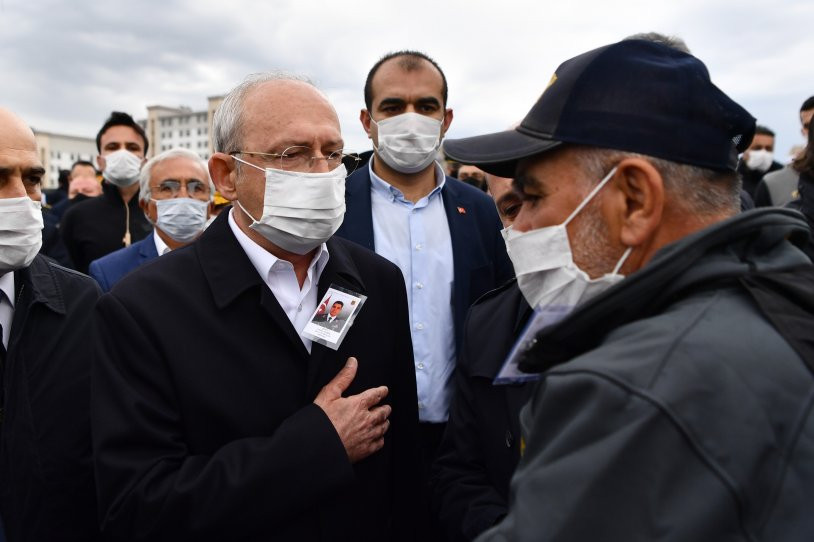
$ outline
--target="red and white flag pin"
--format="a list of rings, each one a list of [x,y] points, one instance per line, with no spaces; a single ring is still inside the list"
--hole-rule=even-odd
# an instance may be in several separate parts
[[[459,213],[460,214],[466,214],[466,211],[464,207],[459,206],[458,205],[457,210]]]

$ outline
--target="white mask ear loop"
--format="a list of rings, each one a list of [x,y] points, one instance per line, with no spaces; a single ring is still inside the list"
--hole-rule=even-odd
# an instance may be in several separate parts
[[[583,209],[614,175],[617,169],[615,165],[607,174],[595,187],[568,217],[561,225],[565,226]]]
[[[259,170],[265,172],[265,169],[255,165],[251,163],[241,159],[234,155],[230,155],[234,158],[233,159]],[[242,204],[239,199],[235,199],[235,201],[241,209],[248,217],[252,219],[253,222],[258,222],[245,208]]]
[[[624,253],[614,268],[611,274],[616,275],[621,268],[631,253],[633,248],[633,247],[629,246]]]

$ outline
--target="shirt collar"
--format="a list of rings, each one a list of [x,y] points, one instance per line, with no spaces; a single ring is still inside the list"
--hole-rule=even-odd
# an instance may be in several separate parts
[[[388,183],[376,174],[373,169],[373,160],[377,158],[374,155],[368,163],[369,174],[371,181],[371,187],[374,193],[377,193],[388,200],[395,199],[405,200],[402,192]],[[436,181],[436,187],[424,198],[429,199],[438,194],[445,184],[446,176],[442,167],[437,161],[433,161]]]
[[[228,221],[230,227],[238,242],[241,246],[254,267],[267,284],[271,275],[273,266],[281,260],[263,248],[245,234],[236,223],[233,217],[234,208],[229,210]],[[309,266],[309,272],[313,270],[316,281],[320,276],[329,259],[329,252],[325,243],[322,242],[317,253],[314,257]],[[293,265],[289,262],[285,262],[289,265]]]
[[[15,294],[14,289],[15,285],[14,278],[14,271],[10,271],[0,276],[0,290],[5,294],[5,298],[9,301],[12,308],[13,309],[15,305]]]
[[[154,227],[153,234],[154,240],[157,252],[159,256],[163,255],[172,250],[168,246],[158,234],[157,230]]]

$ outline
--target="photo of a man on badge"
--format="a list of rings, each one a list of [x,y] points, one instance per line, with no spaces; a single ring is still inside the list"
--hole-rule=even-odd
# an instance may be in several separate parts
[[[330,310],[326,313],[317,314],[312,321],[314,323],[337,333],[341,331],[347,319],[347,315],[343,315],[342,310],[345,304],[341,301],[335,301],[331,306]]]

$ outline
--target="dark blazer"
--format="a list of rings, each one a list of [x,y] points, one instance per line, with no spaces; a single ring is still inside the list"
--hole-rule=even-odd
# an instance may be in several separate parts
[[[516,284],[512,282],[499,289],[486,294],[471,307],[465,326],[464,339],[455,374],[456,389],[450,408],[449,418],[438,456],[432,468],[433,508],[450,541],[472,540],[507,514],[509,485],[512,474],[520,458],[520,442],[519,411],[530,396],[533,383],[497,387],[492,384],[516,339],[532,312]]]
[[[92,315],[94,305],[101,292],[90,278],[62,267],[41,256],[36,256],[29,267],[15,272],[16,301],[6,360],[2,367],[2,421],[0,435],[0,510],[7,540],[69,542],[91,541],[100,539],[96,511],[96,498],[91,459],[90,422],[90,361],[92,357]]]
[[[158,257],[153,235],[150,235],[130,246],[118,250],[91,262],[89,266],[89,275],[97,281],[104,292],[108,292],[117,282],[131,271],[149,261]]]
[[[453,320],[455,325],[456,343],[459,349],[465,317],[470,305],[484,293],[501,285],[513,276],[513,268],[506,252],[504,241],[500,233],[502,227],[493,200],[483,192],[452,177],[447,177],[441,192],[452,242],[454,274],[453,295]],[[375,250],[371,201],[371,181],[368,167],[362,167],[346,179],[346,212],[343,223],[336,235],[353,241],[371,250]]]
[[[102,530],[133,540],[412,540],[418,507],[417,403],[405,288],[400,270],[382,258],[341,238],[327,241],[330,257],[317,285],[320,300],[331,284],[367,295],[367,300],[337,352],[314,342],[310,356],[278,302],[238,244],[223,212],[197,241],[149,263],[120,281],[97,305],[98,343],[93,375],[93,438]],[[312,402],[320,390],[337,374],[351,354],[358,358],[359,370],[346,395],[384,384],[390,388],[385,402],[393,407],[383,449],[353,466],[327,414]],[[389,326],[380,326],[386,314]]]

